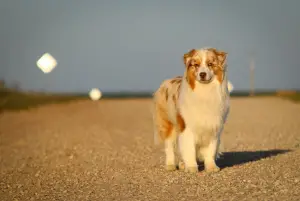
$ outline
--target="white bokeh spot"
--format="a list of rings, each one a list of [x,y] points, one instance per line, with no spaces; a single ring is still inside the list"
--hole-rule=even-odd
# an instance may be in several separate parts
[[[42,70],[42,72],[46,74],[47,73],[49,73],[56,67],[57,63],[57,62],[53,56],[48,53],[46,53],[37,61],[37,65],[40,70]]]
[[[227,86],[230,93],[232,92],[234,88],[231,82],[229,80]]]
[[[100,90],[96,88],[93,88],[89,93],[90,98],[94,101],[99,100],[102,96],[102,94]]]

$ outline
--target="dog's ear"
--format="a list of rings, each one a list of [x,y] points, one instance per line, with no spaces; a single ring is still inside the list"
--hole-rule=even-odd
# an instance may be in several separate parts
[[[222,66],[224,66],[226,64],[227,54],[226,52],[222,51],[218,51],[217,54],[218,59]]]
[[[212,50],[217,56],[219,63],[220,61],[221,66],[224,66],[226,62],[227,57],[227,53],[224,51],[218,50],[214,48],[210,48],[210,50]]]
[[[193,49],[188,52],[184,54],[183,58],[185,66],[188,66],[190,62],[191,58],[196,52],[196,51],[197,50]]]

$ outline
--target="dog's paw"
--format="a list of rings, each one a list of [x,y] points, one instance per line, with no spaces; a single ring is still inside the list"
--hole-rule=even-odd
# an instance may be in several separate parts
[[[184,162],[180,161],[178,164],[179,171],[180,170],[185,170],[185,166]]]
[[[165,168],[167,171],[175,171],[176,170],[176,166],[174,165],[166,165]]]
[[[206,173],[215,173],[220,171],[220,168],[219,167],[215,165],[215,166],[206,167],[205,170]]]
[[[187,167],[185,168],[185,172],[191,173],[195,173],[198,172],[198,167],[197,166],[195,167]]]

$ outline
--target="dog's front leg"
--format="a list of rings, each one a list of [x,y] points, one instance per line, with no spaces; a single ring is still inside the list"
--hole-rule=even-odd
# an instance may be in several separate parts
[[[198,172],[198,166],[196,160],[196,159],[195,140],[193,132],[188,128],[184,128],[186,129],[179,135],[179,147],[183,161],[184,161],[185,167],[186,172]]]
[[[217,172],[221,169],[216,165],[216,156],[218,149],[219,143],[218,138],[213,138],[215,139],[212,139],[208,146],[201,148],[200,152],[203,157],[204,161],[205,171],[209,173],[213,172]]]

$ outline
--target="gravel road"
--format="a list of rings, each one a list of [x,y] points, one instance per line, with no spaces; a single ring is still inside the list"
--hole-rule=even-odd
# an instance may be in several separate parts
[[[202,171],[196,174],[186,173],[180,171],[168,172],[164,170],[164,154],[162,145],[155,146],[153,142],[151,107],[151,99],[120,100],[82,101],[65,104],[51,105],[44,106],[26,111],[14,112],[6,112],[0,115],[0,201],[17,200],[21,201],[32,200],[56,200],[79,201],[90,200],[94,201],[119,200],[129,201],[138,200],[157,200],[164,201],[173,200],[284,200],[300,200],[300,104],[296,104],[289,101],[275,98],[260,98],[231,98],[232,108],[222,139],[225,153],[218,163],[222,170],[214,174],[207,174]]]

